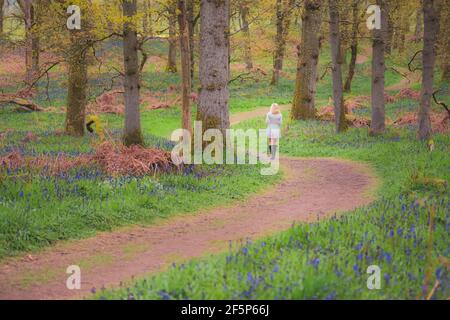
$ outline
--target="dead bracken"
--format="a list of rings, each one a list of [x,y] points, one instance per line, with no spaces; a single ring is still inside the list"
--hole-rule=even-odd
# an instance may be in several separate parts
[[[170,169],[175,167],[171,160],[170,153],[154,148],[146,148],[139,146],[135,146],[127,147],[121,144],[115,144],[111,142],[104,142],[97,146],[92,154],[81,154],[75,157],[70,157],[65,155],[51,156],[46,155],[38,156],[23,156],[17,150],[0,157],[0,167],[4,169],[15,170],[25,169],[26,170],[37,170],[49,175],[56,175],[69,172],[73,169],[87,167],[97,167],[106,174],[112,176],[140,176],[152,174]]]

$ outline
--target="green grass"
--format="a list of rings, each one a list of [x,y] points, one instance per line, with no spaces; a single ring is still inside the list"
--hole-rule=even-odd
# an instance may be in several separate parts
[[[76,239],[92,236],[99,231],[109,231],[121,226],[135,224],[150,224],[173,215],[191,212],[241,199],[251,193],[259,191],[280,178],[280,176],[261,177],[258,166],[198,166],[179,175],[168,174],[152,177],[123,177],[115,178],[104,175],[92,168],[81,168],[66,175],[51,177],[40,174],[30,174],[26,172],[12,172],[0,171],[0,258],[26,251],[39,249],[61,240]]]

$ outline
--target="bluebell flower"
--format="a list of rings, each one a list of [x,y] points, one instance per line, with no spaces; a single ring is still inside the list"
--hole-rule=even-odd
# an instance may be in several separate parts
[[[318,258],[316,258],[312,260],[311,263],[314,267],[318,267],[319,263],[320,263],[320,259]]]
[[[392,262],[392,257],[390,253],[386,252],[384,255],[387,262],[390,263]]]

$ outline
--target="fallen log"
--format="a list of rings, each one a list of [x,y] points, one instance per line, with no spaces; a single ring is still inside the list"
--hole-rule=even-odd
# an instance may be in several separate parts
[[[36,104],[29,100],[22,98],[10,96],[2,95],[0,95],[0,104],[14,104],[28,111],[43,111],[43,109]]]

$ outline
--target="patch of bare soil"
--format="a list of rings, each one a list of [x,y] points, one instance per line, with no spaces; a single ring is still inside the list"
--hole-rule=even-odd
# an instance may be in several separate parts
[[[265,117],[266,115],[269,111],[270,106],[266,106],[268,107],[263,107],[255,109],[250,111],[237,113],[230,116],[230,121],[231,125],[237,124],[237,123],[255,118],[261,117]],[[290,110],[291,106],[292,105],[283,105],[281,106],[280,107],[281,111],[286,111]]]
[[[165,269],[172,261],[182,261],[212,253],[226,250],[229,241],[240,241],[249,237],[256,238],[275,232],[288,229],[294,222],[311,222],[330,217],[338,213],[368,204],[371,200],[371,192],[376,184],[376,180],[368,168],[361,164],[335,159],[308,159],[282,158],[281,163],[286,178],[277,185],[246,200],[224,207],[211,209],[195,215],[186,215],[168,219],[147,227],[133,227],[113,232],[99,234],[92,238],[65,243],[61,243],[37,253],[17,258],[8,259],[0,264],[0,299],[65,299],[80,298],[88,294],[92,288],[114,287],[137,276],[142,276]],[[81,290],[67,290],[66,285],[67,276],[66,270],[69,265],[80,265],[82,285]]]

